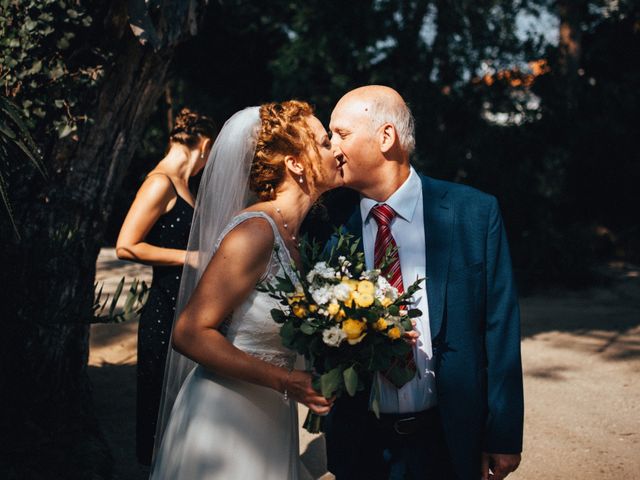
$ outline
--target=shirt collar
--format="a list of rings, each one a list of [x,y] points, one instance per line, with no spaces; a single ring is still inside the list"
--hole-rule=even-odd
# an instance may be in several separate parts
[[[408,177],[402,185],[384,202],[388,205],[395,211],[397,215],[401,217],[408,222],[411,222],[417,202],[420,197],[421,189],[420,180],[413,167],[410,167],[410,173]],[[363,222],[366,222],[372,208],[381,203],[369,198],[361,196],[360,205],[360,209]]]

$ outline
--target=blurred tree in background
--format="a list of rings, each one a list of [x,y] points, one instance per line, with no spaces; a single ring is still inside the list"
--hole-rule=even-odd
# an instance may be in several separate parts
[[[7,360],[2,362],[2,392],[16,392],[4,413],[0,473],[12,463],[29,469],[30,478],[54,478],[63,469],[108,476],[109,458],[92,415],[86,371],[88,325],[93,297],[95,260],[100,246],[114,241],[122,219],[144,175],[162,157],[174,113],[185,105],[213,116],[221,123],[238,109],[266,101],[300,98],[312,102],[326,125],[333,105],[349,88],[376,82],[397,88],[412,107],[417,127],[416,168],[435,177],[466,183],[498,196],[506,221],[520,284],[541,286],[591,283],[594,264],[612,257],[640,263],[640,233],[635,208],[640,202],[640,164],[635,146],[640,123],[633,121],[640,107],[640,4],[631,0],[354,0],[346,3],[335,0],[210,0],[205,13],[202,1],[138,0],[99,2],[92,0],[0,0],[0,93],[20,110],[40,149],[48,178],[43,178],[30,161],[16,162],[10,154],[0,156],[0,171],[22,240],[18,240],[5,210],[1,211],[3,283],[12,287],[2,305],[5,330],[0,347]],[[40,476],[34,455],[56,466]],[[15,145],[2,136],[2,145]]]
[[[168,130],[166,111],[185,105],[208,112],[221,122],[240,107],[265,101],[299,98],[311,101],[326,125],[334,103],[350,88],[375,82],[397,88],[413,109],[417,127],[417,150],[413,164],[426,174],[475,186],[498,197],[507,223],[517,272],[523,287],[563,284],[578,286],[594,281],[593,263],[613,256],[639,262],[640,232],[632,210],[639,202],[640,161],[632,142],[640,133],[631,116],[640,106],[640,5],[632,0],[514,0],[454,1],[422,0],[286,1],[230,0],[210,5],[202,33],[180,47],[165,98],[133,165],[128,187],[121,192],[108,237],[114,241],[118,226],[144,173],[160,158]]]

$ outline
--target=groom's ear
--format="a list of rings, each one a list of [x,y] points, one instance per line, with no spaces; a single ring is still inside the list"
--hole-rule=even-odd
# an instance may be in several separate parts
[[[381,127],[379,141],[380,139],[380,148],[382,153],[386,153],[392,148],[396,141],[397,136],[395,128],[392,123],[386,123]]]

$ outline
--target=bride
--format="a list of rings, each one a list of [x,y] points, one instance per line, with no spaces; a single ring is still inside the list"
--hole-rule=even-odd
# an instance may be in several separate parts
[[[298,478],[298,438],[296,402],[301,402],[318,414],[328,414],[332,404],[312,388],[310,373],[293,369],[296,354],[281,346],[278,325],[271,319],[270,310],[278,307],[278,302],[255,288],[262,282],[272,282],[284,269],[292,276],[291,265],[300,266],[297,232],[308,210],[322,192],[342,184],[341,166],[332,155],[331,144],[325,130],[307,102],[289,101],[244,109],[228,119],[216,140],[204,173],[196,205],[177,309],[182,312],[175,321],[164,386],[151,479],[236,479],[293,480]],[[248,207],[252,196],[259,201]]]

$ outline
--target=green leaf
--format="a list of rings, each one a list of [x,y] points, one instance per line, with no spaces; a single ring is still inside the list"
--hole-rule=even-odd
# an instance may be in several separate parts
[[[24,27],[25,27],[27,31],[31,31],[35,29],[37,26],[37,22],[29,18],[28,17],[24,23]]]
[[[336,391],[339,387],[341,383],[342,377],[342,372],[341,367],[337,367],[322,375],[321,374],[320,380],[321,394],[326,398],[331,398]]]
[[[7,125],[3,123],[0,123],[0,133],[6,137],[12,140],[16,138],[16,135],[14,131]]]
[[[286,320],[286,316],[282,310],[273,308],[270,312],[273,319],[276,323],[284,323]]]
[[[353,397],[357,391],[358,383],[358,375],[353,365],[345,370],[344,369],[343,375],[345,387],[349,395]]]
[[[63,138],[67,136],[77,129],[78,128],[74,125],[68,123],[64,123],[58,130],[58,134],[59,138]]]
[[[414,318],[422,316],[422,311],[418,309],[410,309],[409,311],[408,309],[407,316],[410,318]]]
[[[398,341],[396,341],[392,343],[392,347],[391,348],[393,355],[397,356],[398,357],[404,357],[411,350],[411,346],[406,342],[402,340]]]
[[[125,279],[124,275],[120,281],[114,293],[108,315],[109,317],[113,317],[117,303],[118,300],[120,296],[124,285]]]
[[[312,335],[316,332],[316,328],[311,325],[310,325],[307,323],[302,323],[301,327],[300,325],[300,329],[304,334],[308,335]]]
[[[398,388],[400,388],[411,380],[415,375],[415,371],[409,369],[405,367],[395,366],[395,367],[387,371],[385,375],[386,378],[391,381],[392,384]]]
[[[371,408],[375,415],[379,420],[380,416],[380,393],[379,388],[378,381],[374,380],[373,385],[374,393],[373,391],[373,396],[371,404]]]
[[[400,323],[403,328],[407,331],[409,331],[413,330],[413,326],[410,319],[405,317]]]
[[[63,50],[69,48],[70,44],[69,40],[67,38],[63,37],[58,40],[57,45],[58,49]]]
[[[295,327],[291,321],[286,321],[283,325],[280,330],[280,336],[282,337],[284,346],[290,346],[295,336],[296,331]]]

